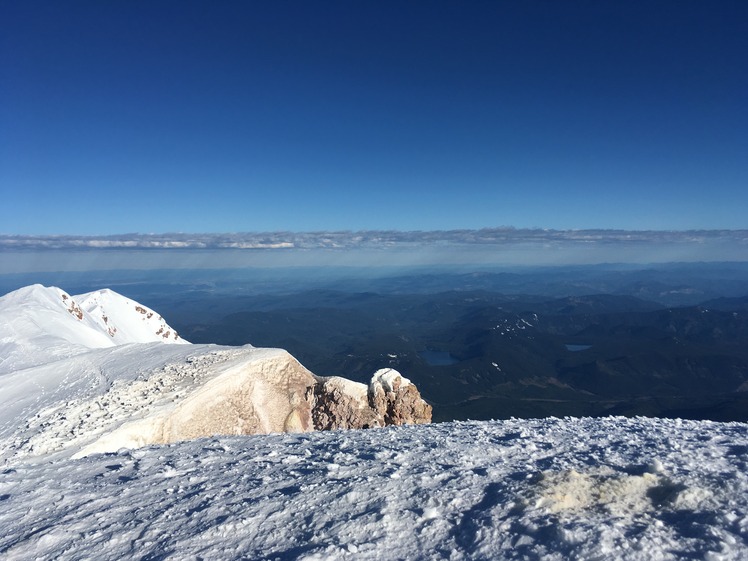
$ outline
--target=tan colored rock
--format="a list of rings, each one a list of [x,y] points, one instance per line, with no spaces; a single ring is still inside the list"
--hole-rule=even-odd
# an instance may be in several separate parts
[[[415,385],[406,378],[402,377],[396,370],[387,368],[377,371],[374,375],[369,387],[369,401],[372,408],[383,421],[384,426],[395,425],[431,423],[432,407],[422,399]]]
[[[366,385],[338,377],[319,378],[317,383],[311,388],[309,394],[312,401],[311,414],[315,430],[354,429],[369,428],[383,426],[383,421],[369,405],[368,394],[368,389]]]
[[[382,369],[375,373],[368,388],[364,385],[338,377],[320,378],[310,393],[313,397],[311,416],[316,430],[372,428],[393,425],[431,423],[432,407],[421,398],[415,385],[392,369]]]

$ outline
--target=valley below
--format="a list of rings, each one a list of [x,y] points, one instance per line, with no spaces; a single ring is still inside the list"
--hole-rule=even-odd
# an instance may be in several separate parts
[[[580,286],[549,286],[540,294],[501,292],[505,285],[472,287],[471,278],[445,276],[441,278],[395,280],[396,290],[382,282],[363,291],[342,288],[312,289],[278,295],[206,295],[199,301],[159,302],[188,340],[233,345],[248,343],[286,348],[311,370],[326,375],[344,376],[362,381],[374,368],[393,367],[411,377],[434,408],[435,421],[521,417],[633,415],[748,421],[748,301],[746,297],[712,298],[681,285],[661,286],[658,300],[645,299],[632,293],[653,295],[654,290],[635,276],[631,286],[620,288],[611,294],[593,292],[605,287],[579,281]],[[692,301],[682,301],[687,292]]]

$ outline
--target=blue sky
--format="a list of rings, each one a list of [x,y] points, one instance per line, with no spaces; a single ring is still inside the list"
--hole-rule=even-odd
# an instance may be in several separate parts
[[[108,234],[132,232],[224,232],[388,229],[421,230],[496,227],[667,229],[745,228],[748,203],[748,2],[740,1],[399,2],[392,1],[256,2],[37,2],[0,3],[0,234]]]

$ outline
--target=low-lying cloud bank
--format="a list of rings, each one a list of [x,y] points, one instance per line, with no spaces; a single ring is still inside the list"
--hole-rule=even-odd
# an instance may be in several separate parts
[[[748,247],[748,230],[633,231],[623,230],[568,230],[488,228],[476,230],[413,231],[347,231],[212,233],[196,234],[176,233],[154,234],[129,234],[97,236],[51,235],[0,235],[0,250],[87,249],[242,249],[251,250],[278,249],[379,249],[421,246],[536,244],[579,244],[584,245],[617,244],[681,243],[699,244],[722,243]]]
[[[748,262],[748,230],[638,231],[614,230],[560,230],[493,228],[476,230],[425,231],[373,231],[228,233],[188,234],[182,233],[91,236],[56,236],[0,235],[0,271],[11,273],[129,269],[145,270],[162,269],[222,269],[300,267],[362,267],[366,268],[440,266],[482,267],[579,265],[607,263],[722,262]]]

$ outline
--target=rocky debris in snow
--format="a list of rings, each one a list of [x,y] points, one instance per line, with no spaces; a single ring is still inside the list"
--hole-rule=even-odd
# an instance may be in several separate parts
[[[66,293],[62,293],[61,295],[63,303],[67,304],[69,299],[70,299],[70,303],[67,311],[79,320],[82,320],[84,316],[83,312],[77,303],[73,300],[69,298],[69,297]]]

